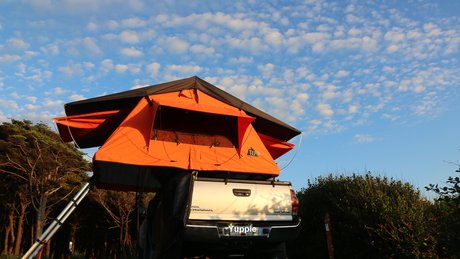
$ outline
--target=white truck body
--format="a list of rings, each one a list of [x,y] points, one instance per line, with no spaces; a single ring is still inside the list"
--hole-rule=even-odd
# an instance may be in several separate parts
[[[291,187],[288,183],[282,182],[258,181],[242,181],[234,180],[228,181],[212,179],[198,179],[194,181],[189,220],[196,220],[244,221],[293,221],[292,211]]]
[[[189,207],[185,225],[184,242],[184,248],[191,253],[200,252],[219,258],[223,255],[239,255],[244,254],[246,258],[285,258],[285,242],[296,238],[300,230],[300,219],[297,214],[298,210],[298,201],[290,182],[286,182],[271,180],[255,180],[208,178],[200,178],[195,176],[191,184],[191,190],[189,196]]]

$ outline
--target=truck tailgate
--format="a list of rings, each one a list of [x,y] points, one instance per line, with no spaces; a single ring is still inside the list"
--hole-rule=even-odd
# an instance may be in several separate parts
[[[292,207],[290,190],[291,190],[290,184],[286,182],[256,181],[232,180],[225,181],[221,179],[195,179],[194,182],[189,219],[196,220],[212,220],[235,221],[291,221],[293,218],[291,213]]]

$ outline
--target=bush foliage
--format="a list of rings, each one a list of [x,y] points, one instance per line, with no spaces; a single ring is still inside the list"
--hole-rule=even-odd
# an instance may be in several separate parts
[[[297,194],[300,201],[300,215],[302,219],[302,226],[301,235],[296,242],[290,244],[291,258],[328,258],[325,230],[324,217],[326,213],[330,213],[335,258],[405,258],[436,257],[436,248],[435,209],[433,205],[422,197],[418,190],[414,189],[412,185],[391,179],[373,176],[369,173],[364,175],[318,177],[313,183],[308,181],[308,187],[302,190]]]
[[[435,192],[438,196],[435,202],[438,212],[439,222],[438,247],[439,255],[443,258],[460,258],[460,177],[449,177],[446,182],[446,186],[441,187],[437,184],[431,184],[425,189]],[[455,172],[460,173],[460,168]]]

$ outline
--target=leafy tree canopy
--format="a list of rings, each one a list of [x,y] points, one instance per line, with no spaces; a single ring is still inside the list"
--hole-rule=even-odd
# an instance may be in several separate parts
[[[330,214],[332,224],[331,225],[335,254],[337,258],[407,258],[430,257],[434,256],[436,244],[433,211],[433,204],[421,197],[420,193],[409,184],[391,179],[373,176],[369,173],[364,175],[318,177],[313,183],[309,182],[307,188],[301,190],[298,194],[300,205],[300,214],[302,218],[302,227],[301,236],[295,245],[300,253],[291,257],[306,258],[327,258],[325,227],[323,221],[326,213]]]

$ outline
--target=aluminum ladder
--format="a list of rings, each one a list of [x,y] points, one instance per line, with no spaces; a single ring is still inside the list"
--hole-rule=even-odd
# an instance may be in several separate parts
[[[93,178],[89,178],[91,179],[86,183],[83,186],[71,200],[58,216],[53,221],[36,241],[22,257],[22,259],[26,259],[33,258],[51,238],[62,225],[65,221],[72,213],[79,204],[86,196],[89,192],[93,184]]]

